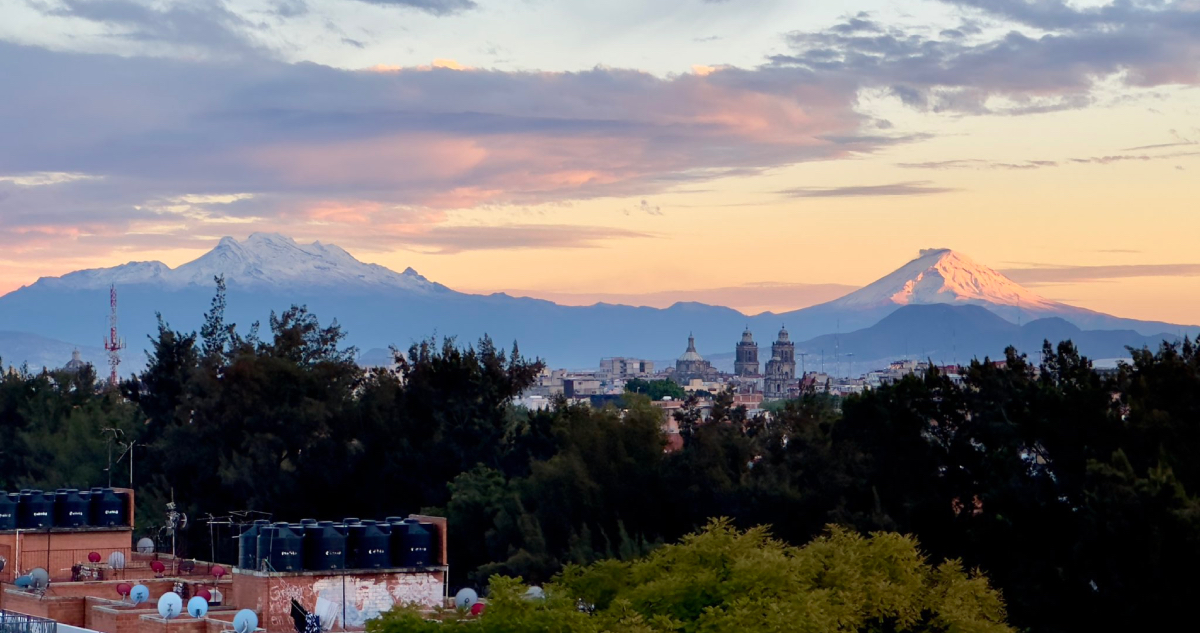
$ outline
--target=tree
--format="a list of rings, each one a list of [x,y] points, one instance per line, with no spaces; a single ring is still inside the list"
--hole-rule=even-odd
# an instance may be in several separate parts
[[[603,631],[615,633],[665,631],[720,633],[748,631],[948,631],[1007,632],[1003,600],[979,572],[966,572],[956,560],[930,565],[912,538],[884,532],[865,537],[837,528],[799,548],[771,538],[766,527],[737,531],[725,520],[714,520],[699,532],[631,561],[606,560],[587,566],[570,566],[545,588],[546,600],[529,600],[519,579],[495,578],[487,609],[477,621],[453,616],[446,624],[454,628],[470,625],[481,631]],[[432,630],[409,609],[399,608],[369,626],[369,633],[404,633]]]
[[[670,379],[656,380],[648,380],[637,378],[625,382],[625,392],[647,395],[653,401],[663,400],[668,397],[675,400],[682,400],[686,398],[687,394],[682,387]]]

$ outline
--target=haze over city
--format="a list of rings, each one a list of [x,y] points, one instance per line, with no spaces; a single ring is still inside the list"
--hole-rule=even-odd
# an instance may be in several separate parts
[[[1196,172],[1200,167],[1200,41],[1195,0],[1144,3],[979,1],[804,3],[768,0],[572,3],[489,0],[118,2],[0,0],[0,117],[11,123],[0,128],[0,292],[75,270],[149,259],[177,266],[207,252],[221,236],[266,231],[339,244],[360,259],[400,270],[411,266],[432,280],[465,292],[503,291],[579,305],[600,301],[664,307],[678,300],[696,300],[750,312],[789,310],[829,300],[869,283],[929,247],[953,247],[1051,299],[1130,318],[1194,324],[1200,304],[1200,260],[1194,255]]]

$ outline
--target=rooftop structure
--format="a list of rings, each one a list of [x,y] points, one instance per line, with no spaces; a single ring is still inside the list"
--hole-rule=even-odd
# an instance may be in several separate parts
[[[239,609],[255,612],[260,633],[289,633],[295,630],[294,609],[318,616],[322,630],[362,631],[367,621],[402,602],[432,609],[446,605],[447,555],[447,523],[445,518],[413,515],[377,521],[350,519],[337,523],[306,520],[297,524],[257,522],[241,533],[238,560],[222,564],[185,559],[157,552],[153,541],[144,538],[131,548],[132,528],[128,525],[74,525],[82,520],[92,521],[94,502],[80,504],[80,491],[55,492],[53,502],[28,490],[15,509],[0,505],[0,517],[7,515],[21,527],[0,531],[0,599],[0,610],[17,614],[16,621],[43,618],[59,625],[84,628],[105,633],[228,633]],[[100,515],[128,522],[133,506],[132,490],[101,491]],[[206,609],[164,618],[156,607],[161,596],[177,593],[184,604],[203,596]],[[48,581],[32,583],[40,569]],[[33,633],[55,633],[48,624]]]

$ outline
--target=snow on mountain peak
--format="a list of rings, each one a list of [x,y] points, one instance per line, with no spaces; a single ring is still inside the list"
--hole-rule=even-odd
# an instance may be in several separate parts
[[[993,269],[978,263],[952,249],[922,249],[918,257],[881,279],[830,304],[846,308],[868,308],[890,305],[933,304],[961,304],[1018,306],[1032,310],[1058,310],[1065,306],[1039,296],[1019,285]]]
[[[167,287],[182,287],[191,285],[212,286],[214,277],[223,275],[231,287],[297,286],[372,287],[380,286],[413,290],[428,290],[441,288],[410,269],[401,274],[379,265],[363,263],[338,246],[317,241],[310,244],[300,244],[291,238],[277,233],[254,233],[242,241],[224,236],[213,249],[196,259],[173,269],[160,262],[134,262],[113,268],[78,271],[56,278],[43,278],[39,283],[53,286],[77,288],[101,288],[111,284],[160,284]]]

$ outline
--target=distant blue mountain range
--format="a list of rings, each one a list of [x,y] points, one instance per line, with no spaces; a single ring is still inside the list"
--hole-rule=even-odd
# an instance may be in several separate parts
[[[1069,337],[1081,342],[1084,351],[1100,358],[1123,352],[1124,345],[1141,346],[1197,330],[1177,325],[1122,319],[1046,300],[951,250],[931,250],[877,282],[833,302],[781,314],[746,315],[726,307],[681,302],[664,309],[618,305],[565,306],[538,299],[461,293],[426,279],[410,269],[400,273],[360,261],[334,245],[300,244],[280,235],[256,234],[241,242],[227,237],[201,258],[172,270],[159,262],[139,262],[45,278],[0,298],[0,357],[7,364],[41,365],[77,345],[87,361],[103,363],[100,341],[107,330],[109,284],[117,285],[120,326],[129,346],[121,373],[128,374],[143,365],[147,336],[156,331],[158,313],[176,330],[197,330],[215,290],[213,275],[224,275],[228,285],[227,318],[244,329],[293,304],[304,304],[325,323],[336,318],[349,334],[348,341],[365,352],[394,345],[401,348],[428,336],[452,336],[469,343],[486,334],[504,348],[517,341],[523,354],[542,358],[555,367],[594,368],[602,356],[673,358],[683,351],[689,331],[694,334],[701,354],[729,353],[747,325],[765,349],[783,325],[801,350],[854,353],[856,366],[907,356],[937,354],[946,360],[995,353],[1011,342],[1035,352],[1041,337]]]

